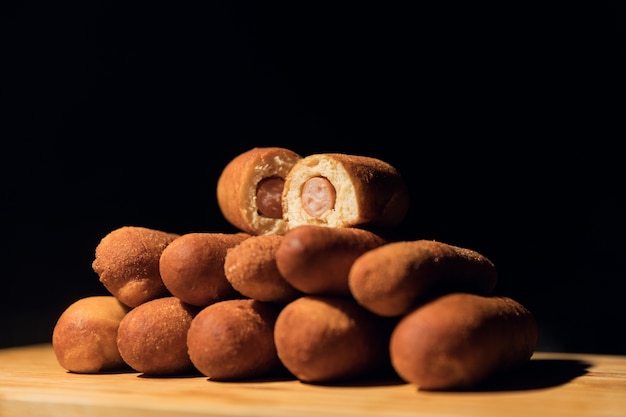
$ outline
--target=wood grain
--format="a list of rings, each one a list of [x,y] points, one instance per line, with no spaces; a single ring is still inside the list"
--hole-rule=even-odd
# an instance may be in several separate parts
[[[143,417],[204,416],[287,417],[300,416],[468,416],[486,417],[589,416],[626,416],[626,356],[618,356],[537,352],[526,367],[494,378],[480,388],[462,392],[427,392],[393,378],[334,385],[309,385],[290,378],[241,382],[216,382],[199,375],[167,378],[148,378],[134,372],[90,375],[69,373],[58,365],[51,345],[46,344],[0,350],[0,417],[35,416],[83,417],[90,416]]]

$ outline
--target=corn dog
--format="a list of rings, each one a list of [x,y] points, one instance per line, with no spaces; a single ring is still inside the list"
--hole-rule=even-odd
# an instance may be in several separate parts
[[[130,309],[112,296],[91,296],[77,300],[65,309],[58,319],[53,329],[52,344],[55,355],[60,365],[69,371],[77,373],[95,373],[127,367],[119,353],[116,340],[119,323]]]
[[[224,271],[226,278],[235,290],[245,296],[260,301],[287,304],[303,294],[287,282],[278,270],[276,262],[276,251],[284,236],[276,234],[267,234],[265,235],[252,236],[234,247],[228,249],[224,262]]]
[[[317,383],[330,382],[360,377],[391,368],[388,350],[389,337],[396,321],[375,315],[361,307],[353,299],[336,297],[307,295],[297,299],[283,307],[275,323],[274,336],[278,356],[285,367],[302,382]]]
[[[318,225],[332,227],[349,227],[358,226],[387,228],[397,226],[404,218],[408,210],[409,200],[408,189],[401,175],[393,166],[379,159],[363,156],[334,153],[309,155],[297,161],[286,176],[282,200],[283,217],[289,230],[301,225]]]
[[[257,377],[284,369],[277,355],[273,337],[274,324],[280,309],[279,304],[265,303],[250,299],[235,299],[217,302],[201,310],[192,321],[187,336],[187,343],[189,355],[194,366],[203,374],[214,380],[238,380]]]
[[[217,187],[217,199],[218,205],[226,220],[242,231],[253,235],[270,234],[283,234],[286,230],[286,225],[283,218],[282,203],[282,196],[285,178],[292,167],[301,157],[296,153],[288,149],[278,147],[252,148],[238,155],[227,164],[218,178]]]
[[[440,242],[427,240],[393,242],[367,252],[356,259],[350,269],[348,281],[351,294],[364,307],[377,314],[385,316],[396,316],[408,313],[419,303],[434,295],[449,292],[470,292],[485,295],[492,293],[497,283],[497,272],[493,263],[486,257],[474,251]]]
[[[159,260],[159,271],[164,284],[171,294],[191,305],[203,307],[220,300],[241,297],[225,277],[224,266],[225,257],[228,249],[251,237],[251,235],[243,233],[190,233],[182,235],[173,241],[163,251]]]
[[[403,317],[392,333],[389,347],[392,365],[400,377],[424,390],[444,390],[470,388],[477,385],[496,372],[504,371],[527,362],[534,352],[538,336],[536,323],[531,313],[516,301],[506,297],[488,297],[465,293],[451,293],[434,299]]]
[[[352,263],[361,255],[367,251],[385,244],[387,240],[383,237],[371,231],[355,228],[334,228],[317,225],[303,225],[286,232],[276,252],[276,262],[278,270],[287,282],[300,291],[309,294],[351,296],[348,281],[348,276]]]
[[[148,228],[132,226],[125,226],[109,232],[98,244],[95,251],[95,258],[92,263],[92,268],[98,275],[100,281],[108,291],[126,305],[131,307],[135,307],[149,300],[169,295],[168,291],[162,281],[159,270],[159,259],[164,249],[180,235]]]
[[[117,344],[120,355],[129,366],[139,372],[153,376],[176,375],[192,373],[196,370],[188,357],[186,339],[188,330],[192,320],[201,308],[184,303],[174,296],[170,296],[148,301],[130,310],[120,322],[117,337]]]

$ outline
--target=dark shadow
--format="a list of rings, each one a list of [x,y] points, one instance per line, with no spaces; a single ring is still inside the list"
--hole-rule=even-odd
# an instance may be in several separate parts
[[[491,392],[537,390],[562,385],[578,377],[585,375],[591,364],[584,361],[572,359],[532,359],[523,365],[513,369],[494,374],[482,383],[470,388],[438,390],[423,390],[433,392]],[[314,386],[341,387],[369,387],[403,385],[409,384],[392,371],[386,371],[368,374],[355,378],[324,382],[312,382],[300,381],[301,383]],[[256,383],[294,381],[299,381],[294,375],[287,371],[280,371],[258,377],[229,380],[218,380],[209,378],[197,372],[192,372],[184,374],[160,375],[138,374],[139,378],[193,378],[202,377],[211,382],[228,383]],[[127,370],[118,373],[131,373],[137,371]]]
[[[193,370],[188,372],[181,373],[167,374],[154,374],[142,373],[136,376],[139,378],[154,379],[175,379],[192,378],[205,377],[197,371]]]
[[[137,373],[137,371],[131,368],[126,366],[115,368],[98,371],[92,372],[83,372],[67,371],[67,373],[73,374],[88,375],[92,375],[115,374],[126,374]]]
[[[523,365],[517,368],[495,374],[477,386],[467,389],[455,390],[455,392],[480,392],[513,391],[534,390],[547,388],[562,385],[576,378],[586,374],[588,369],[591,364],[580,360],[570,359],[532,359]]]
[[[392,370],[381,371],[365,374],[358,377],[333,381],[323,382],[301,382],[308,385],[312,385],[334,387],[371,387],[384,386],[405,385],[408,383],[402,379]]]
[[[145,378],[164,378],[162,379],[170,378],[174,379],[183,378],[203,378],[211,382],[216,382],[229,384],[234,383],[254,383],[277,382],[292,381],[297,379],[294,375],[284,368],[268,372],[261,375],[250,377],[241,377],[229,379],[215,379],[203,374],[196,369],[190,371],[186,373],[176,374],[166,374],[162,375],[141,373],[138,377]]]
[[[520,367],[495,374],[483,382],[473,387],[462,389],[428,390],[432,392],[486,392],[534,390],[557,386],[568,382],[575,378],[586,374],[590,364],[583,361],[571,359],[532,359]],[[322,383],[306,383],[312,385],[342,387],[364,387],[402,385],[408,383],[393,372],[386,372],[351,380]]]
[[[226,384],[235,383],[261,383],[278,382],[293,381],[297,381],[296,377],[288,371],[284,370],[285,371],[278,371],[259,376],[253,377],[230,379],[218,379],[208,378],[206,379],[211,382],[228,383]]]

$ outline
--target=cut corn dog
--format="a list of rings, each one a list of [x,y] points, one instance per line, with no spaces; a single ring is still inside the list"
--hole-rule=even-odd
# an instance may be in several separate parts
[[[233,225],[242,231],[255,235],[268,234],[283,234],[286,230],[282,209],[282,196],[285,178],[292,167],[301,157],[296,153],[288,149],[277,147],[252,148],[238,155],[227,164],[218,178],[217,187],[217,199],[219,207],[225,218]]]
[[[408,190],[401,175],[393,166],[379,159],[363,156],[334,153],[309,155],[296,162],[286,177],[282,199],[282,207],[283,217],[289,230],[301,225],[318,225],[330,227],[351,227],[355,226],[374,227],[396,227],[404,218],[408,210],[409,200]]]

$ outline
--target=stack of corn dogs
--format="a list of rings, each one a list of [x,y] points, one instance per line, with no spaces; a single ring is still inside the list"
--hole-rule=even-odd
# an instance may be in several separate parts
[[[399,240],[394,232],[407,215],[410,195],[402,176],[393,166],[376,158],[335,153],[303,156],[282,147],[254,148],[235,157],[224,168],[217,182],[217,201],[225,218],[240,231],[235,233],[199,232],[180,234],[137,226],[124,226],[105,235],[96,248],[92,267],[110,295],[79,298],[59,316],[51,337],[58,363],[69,372],[95,373],[127,368],[149,375],[177,375],[199,373],[213,380],[236,381],[286,372],[304,383],[333,383],[390,372],[422,390],[452,390],[476,387],[492,376],[529,362],[536,346],[538,334],[535,318],[527,308],[509,297],[494,295],[499,275],[491,259],[473,250],[429,239]]]

